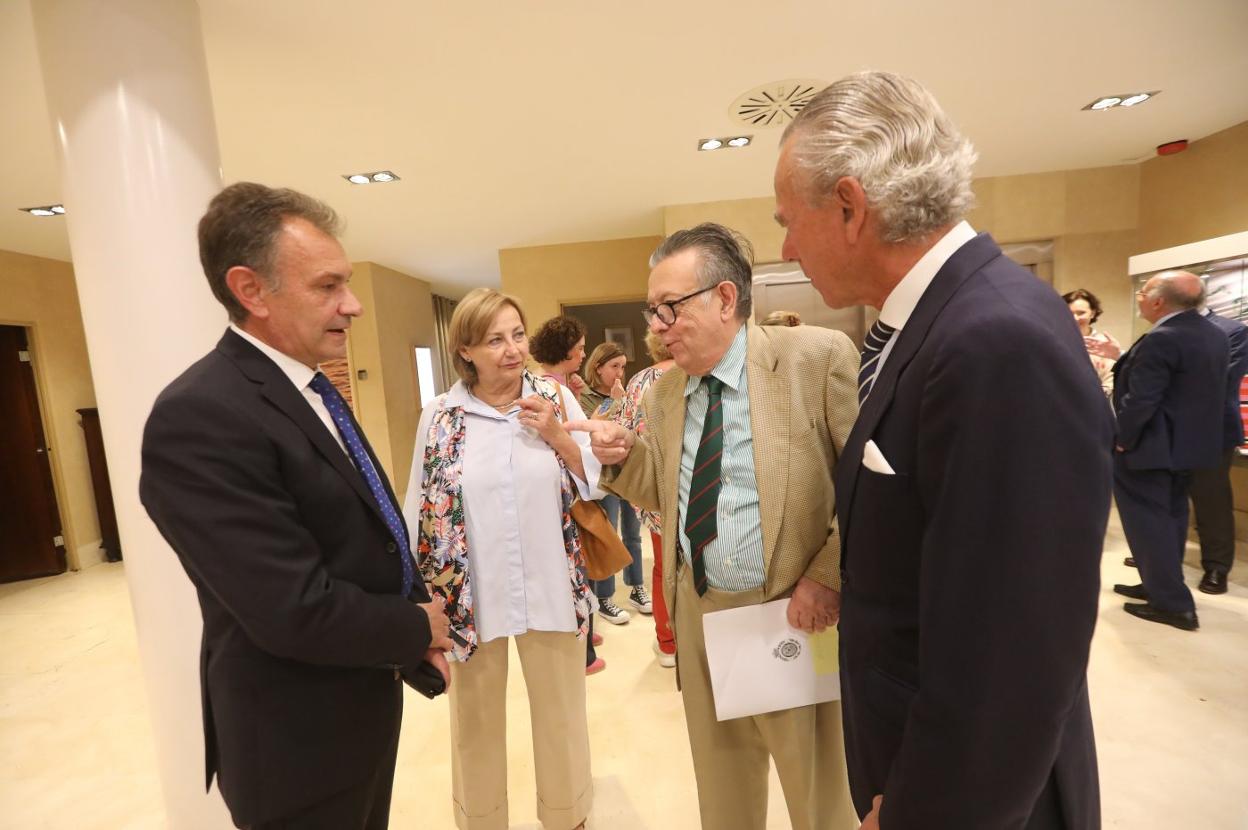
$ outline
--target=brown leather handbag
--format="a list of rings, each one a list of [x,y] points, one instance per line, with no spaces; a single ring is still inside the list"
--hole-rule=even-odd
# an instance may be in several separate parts
[[[632,562],[632,557],[609,520],[603,507],[597,501],[586,501],[578,497],[569,509],[571,517],[578,527],[586,574],[589,579],[600,580],[611,576]],[[567,421],[566,405],[561,387],[559,391],[560,397],[561,423]]]

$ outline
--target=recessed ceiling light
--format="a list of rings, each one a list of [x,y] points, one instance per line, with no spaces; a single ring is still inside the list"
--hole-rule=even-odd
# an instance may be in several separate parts
[[[1153,91],[1125,93],[1118,95],[1106,96],[1099,98],[1084,106],[1082,110],[1102,111],[1118,107],[1133,107],[1145,102],[1159,94],[1160,90]]]
[[[723,146],[723,141],[715,138],[703,139],[699,141],[699,150],[705,151],[718,149]]]
[[[728,140],[727,144],[732,147],[743,147],[749,145],[751,141],[751,136],[738,136],[740,137],[735,137]]]
[[[365,173],[343,174],[343,178],[354,184],[361,185],[375,182],[378,183],[386,183],[400,180],[399,176],[391,171],[387,170],[382,170]]]
[[[19,208],[20,211],[26,212],[34,216],[47,217],[60,215],[66,213],[62,205],[48,205],[44,206],[23,208]]]

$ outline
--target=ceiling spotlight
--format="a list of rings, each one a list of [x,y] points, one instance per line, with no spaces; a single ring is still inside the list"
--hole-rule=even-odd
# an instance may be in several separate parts
[[[389,171],[379,171],[371,174],[372,181],[382,183],[394,181],[398,180],[398,176]]]
[[[19,208],[20,211],[26,212],[34,216],[45,217],[56,216],[65,213],[64,208],[60,205],[49,205],[35,207]]]
[[[743,147],[749,145],[751,141],[751,136],[738,136],[740,137],[735,137],[728,140],[727,144],[732,147]]]
[[[370,183],[371,179],[367,175],[361,174],[353,174],[344,176],[348,181],[354,184],[365,184]]]
[[[1124,93],[1119,95],[1105,96],[1097,99],[1082,108],[1083,110],[1102,111],[1117,107],[1133,107],[1145,102],[1159,94],[1160,90],[1146,92]]]
[[[354,184],[361,185],[375,182],[378,183],[386,183],[400,180],[399,176],[391,171],[387,170],[380,170],[367,173],[343,174],[343,178]]]
[[[724,145],[722,140],[714,138],[709,139],[704,139],[699,141],[699,150],[704,151],[719,149]]]

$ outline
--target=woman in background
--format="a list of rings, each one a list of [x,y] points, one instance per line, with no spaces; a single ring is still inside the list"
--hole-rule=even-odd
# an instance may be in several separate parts
[[[1112,368],[1122,352],[1119,342],[1107,333],[1096,329],[1092,326],[1102,315],[1102,307],[1098,298],[1087,290],[1080,288],[1064,294],[1063,299],[1067,304],[1079,327],[1091,361],[1107,397],[1112,398],[1113,380]]]
[[[613,419],[622,406],[625,391],[622,383],[627,357],[619,345],[608,342],[596,347],[585,365],[584,374],[586,386],[580,397],[581,407],[593,417]],[[624,581],[630,588],[628,602],[642,614],[652,614],[652,600],[645,587],[640,532],[640,522],[631,505],[614,494],[607,494],[601,501],[610,522],[616,528],[633,560],[623,571]],[[593,583],[598,600],[598,615],[612,624],[623,624],[629,622],[630,614],[614,603],[615,579],[614,575]]]
[[[585,417],[570,391],[525,370],[529,349],[523,312],[517,301],[492,289],[476,289],[457,304],[449,326],[449,349],[461,380],[422,411],[403,514],[410,528],[418,531],[418,564],[433,593],[444,597],[454,642],[449,692],[452,784],[456,823],[460,830],[487,830],[507,826],[506,688],[509,638],[515,640],[529,698],[539,819],[550,830],[582,828],[593,799],[586,707],[583,642],[595,607],[578,538],[568,512],[575,497],[594,498],[600,469],[585,437],[569,435],[562,427],[563,406],[570,420]]]
[[[662,585],[662,563],[661,516],[636,507],[636,513],[650,530],[654,559],[652,574],[653,614],[656,631],[656,641],[653,647],[660,665],[669,668],[675,666],[676,647]],[[675,365],[667,348],[654,332],[648,332],[645,341],[649,355],[654,363],[636,374],[628,383],[623,404],[616,419],[618,423],[639,434],[645,430],[644,399],[647,391],[662,374]]]

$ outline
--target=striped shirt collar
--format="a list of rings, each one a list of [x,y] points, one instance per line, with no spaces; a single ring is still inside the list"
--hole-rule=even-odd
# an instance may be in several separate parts
[[[739,390],[743,384],[747,349],[747,331],[749,323],[741,326],[726,352],[710,373],[734,391]],[[688,398],[701,384],[702,376],[691,376],[687,379],[684,396]]]

